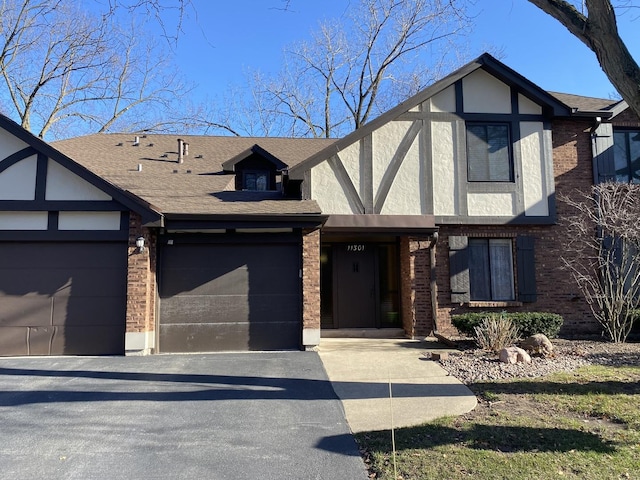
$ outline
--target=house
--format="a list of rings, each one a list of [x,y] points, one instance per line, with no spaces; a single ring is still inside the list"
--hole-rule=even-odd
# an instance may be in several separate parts
[[[92,135],[46,144],[0,116],[0,355],[49,354],[105,354],[314,348],[327,331],[385,329],[412,337],[453,332],[450,314],[477,310],[553,311],[565,316],[565,333],[589,332],[598,327],[569,275],[559,268],[564,228],[560,220],[566,211],[560,195],[587,188],[600,179],[635,174],[639,123],[624,103],[546,92],[488,54],[484,55],[350,134],[338,140],[113,134]]]

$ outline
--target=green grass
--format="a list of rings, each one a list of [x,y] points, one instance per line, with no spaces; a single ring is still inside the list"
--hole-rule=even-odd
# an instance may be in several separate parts
[[[640,367],[615,367],[591,366],[569,373],[558,374],[544,378],[475,384],[472,388],[484,401],[478,409],[463,417],[441,419],[421,426],[396,430],[397,472],[400,479],[460,479],[464,478],[495,479],[515,478],[522,479],[613,479],[640,478]],[[363,451],[375,479],[394,480],[390,431],[360,433],[355,437]]]

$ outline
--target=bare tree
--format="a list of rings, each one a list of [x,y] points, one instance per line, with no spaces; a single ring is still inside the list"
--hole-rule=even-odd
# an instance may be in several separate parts
[[[360,0],[342,19],[323,22],[310,41],[301,43],[286,51],[283,69],[271,78],[260,75],[251,85],[251,90],[271,119],[277,119],[279,134],[290,136],[330,137],[341,135],[359,127],[376,115],[405,99],[424,85],[441,76],[440,68],[451,68],[441,61],[457,51],[451,46],[469,25],[464,0]]]
[[[114,16],[92,14],[64,1],[36,0],[9,0],[2,3],[0,13],[0,73],[2,80],[0,95],[5,111],[25,128],[43,138],[48,134],[54,138],[76,134],[110,130],[116,128],[123,130],[151,130],[162,124],[161,117],[172,118],[174,126],[184,124],[180,118],[168,114],[174,110],[173,105],[189,90],[175,74],[168,74],[167,56],[163,49],[145,38],[144,33],[133,26],[125,30],[116,25]]]
[[[603,328],[607,336],[614,342],[625,342],[633,324],[633,311],[638,308],[640,297],[640,225],[638,221],[640,214],[640,185],[634,184],[608,182],[593,186],[591,192],[577,192],[571,197],[561,197],[572,208],[573,214],[567,215],[563,222],[567,228],[565,251],[562,261],[573,276],[591,309],[594,316]]]
[[[571,2],[564,0],[528,0],[533,4],[556,19],[589,48],[594,52],[603,70],[618,92],[636,114],[640,117],[640,68],[620,36],[617,27],[616,12],[633,6],[627,1],[621,2],[616,6],[609,0],[582,0],[578,2]],[[574,4],[579,4],[580,11]]]

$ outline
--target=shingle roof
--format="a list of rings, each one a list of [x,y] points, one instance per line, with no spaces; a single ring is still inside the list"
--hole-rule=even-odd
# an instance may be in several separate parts
[[[135,134],[96,134],[55,142],[51,145],[66,155],[109,182],[145,200],[166,214],[318,214],[321,210],[315,201],[284,199],[278,192],[234,192],[234,176],[222,172],[222,163],[257,144],[289,166],[293,166],[335,141],[328,139],[304,139],[160,135],[140,135],[138,145],[134,144]],[[178,138],[189,144],[188,153],[183,159],[183,163],[178,163]]]
[[[616,100],[596,98],[556,92],[548,92],[553,96],[568,106],[575,109],[579,112],[585,112],[610,111],[615,106],[619,104],[622,100]]]

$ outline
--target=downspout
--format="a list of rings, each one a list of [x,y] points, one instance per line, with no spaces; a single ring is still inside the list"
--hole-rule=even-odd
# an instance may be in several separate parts
[[[595,123],[591,130],[592,156],[593,183],[594,184],[600,183],[599,182],[598,168],[597,164],[599,152],[597,146],[597,128],[601,125],[602,121],[602,117],[595,117]]]
[[[430,287],[431,303],[433,326],[433,335],[435,336],[439,335],[437,321],[437,314],[438,310],[437,305],[437,290],[436,267],[436,245],[438,238],[438,232],[434,232],[431,238],[431,241],[429,246],[430,258]]]

